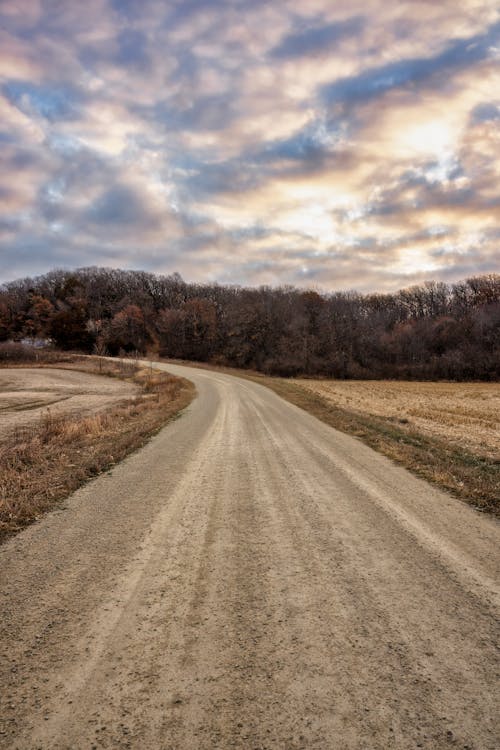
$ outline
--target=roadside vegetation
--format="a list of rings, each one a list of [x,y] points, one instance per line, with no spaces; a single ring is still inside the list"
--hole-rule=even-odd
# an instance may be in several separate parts
[[[99,413],[89,416],[54,417],[47,410],[38,424],[9,436],[0,443],[0,541],[37,519],[89,479],[108,469],[145,443],[151,436],[189,404],[194,395],[194,386],[186,380],[149,368],[140,367],[132,360],[111,361],[65,354],[61,356],[52,351],[38,352],[37,363],[30,359],[34,352],[30,350],[20,353],[20,359],[10,357],[2,361],[3,366],[34,365],[74,369],[88,373],[123,379],[139,387],[139,394]]]

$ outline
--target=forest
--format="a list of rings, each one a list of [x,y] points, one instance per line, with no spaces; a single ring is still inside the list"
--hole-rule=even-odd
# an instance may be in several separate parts
[[[325,293],[286,286],[251,288],[185,282],[178,274],[158,275],[146,272],[93,267],[74,271],[54,270],[42,276],[17,280],[0,286],[0,342],[48,342],[61,349],[100,354],[138,354],[213,363],[283,376],[303,375],[361,379],[496,380],[500,373],[500,274],[477,276],[452,284],[430,281],[392,293],[361,294],[354,291]]]

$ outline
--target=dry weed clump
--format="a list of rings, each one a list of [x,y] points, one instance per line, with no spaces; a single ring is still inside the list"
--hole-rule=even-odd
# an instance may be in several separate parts
[[[70,362],[66,367],[82,369],[88,372],[127,379],[141,387],[139,396],[124,401],[107,410],[94,415],[78,418],[52,415],[48,408],[38,425],[20,431],[0,444],[0,539],[3,539],[37,519],[58,501],[66,497],[90,478],[112,466],[141,445],[189,403],[194,395],[194,386],[186,380],[153,370],[141,369],[131,362],[99,362],[92,358],[83,358],[81,363]]]

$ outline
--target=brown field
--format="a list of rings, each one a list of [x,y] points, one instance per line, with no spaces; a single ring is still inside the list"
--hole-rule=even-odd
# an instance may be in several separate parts
[[[169,420],[174,418],[194,398],[195,388],[188,381],[148,368],[140,368],[132,362],[96,360],[90,357],[73,357],[56,368],[0,368],[0,396],[4,412],[0,432],[0,541],[36,520],[92,477],[109,468],[142,445]]]
[[[500,385],[493,383],[467,383],[384,381],[343,381],[296,379],[295,383],[320,396],[330,404],[362,415],[382,417],[393,422],[406,431],[415,430],[424,435],[441,438],[471,452],[494,458],[500,458]]]
[[[114,405],[124,399],[139,395],[140,388],[135,384],[92,374],[64,369],[32,367],[28,368],[0,368],[0,441],[18,430],[35,426],[48,417],[90,416]]]

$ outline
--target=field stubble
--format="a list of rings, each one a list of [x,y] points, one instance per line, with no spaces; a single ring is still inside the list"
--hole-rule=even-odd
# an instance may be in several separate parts
[[[297,378],[296,383],[323,398],[330,404],[361,414],[380,417],[394,422],[407,432],[415,430],[425,436],[441,438],[469,451],[492,458],[500,457],[500,385],[493,383],[470,383],[383,381],[314,381]]]

